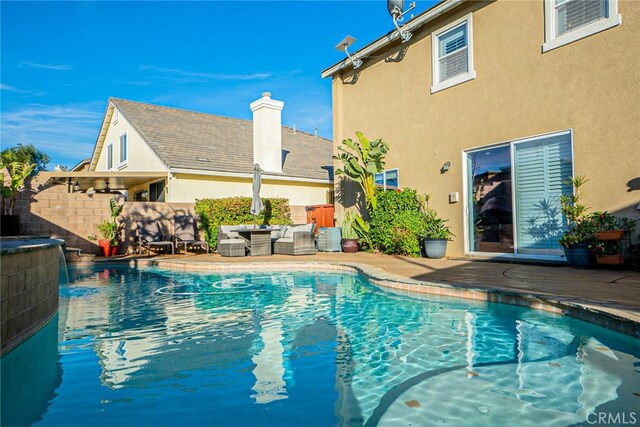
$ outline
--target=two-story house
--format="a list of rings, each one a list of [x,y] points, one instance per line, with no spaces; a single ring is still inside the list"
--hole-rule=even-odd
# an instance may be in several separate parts
[[[372,139],[381,137],[392,146],[387,157],[387,170],[378,180],[383,185],[410,187],[431,195],[431,207],[448,220],[456,236],[449,246],[449,256],[560,259],[562,253],[557,241],[565,225],[559,209],[559,196],[573,191],[566,181],[572,175],[584,175],[590,180],[582,187],[586,203],[593,209],[638,218],[640,197],[640,1],[586,0],[483,1],[444,0],[408,21],[402,28],[413,36],[403,44],[396,29],[351,54],[364,63],[356,69],[350,57],[324,70],[322,76],[332,78],[334,141],[352,137],[357,129]]]

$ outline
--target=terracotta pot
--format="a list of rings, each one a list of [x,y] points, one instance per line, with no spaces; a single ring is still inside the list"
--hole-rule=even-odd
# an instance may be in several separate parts
[[[117,250],[117,246],[111,246],[111,242],[108,240],[98,240],[98,244],[101,250],[103,256],[108,257],[116,255]]]
[[[620,229],[621,230],[602,231],[596,233],[596,238],[600,241],[606,241],[619,240],[623,238],[624,236],[624,230]]]
[[[354,253],[358,252],[358,239],[344,239],[344,237],[341,241],[342,245],[342,248],[343,252],[348,253]]]
[[[622,254],[600,255],[596,254],[596,262],[600,265],[623,265],[624,263],[624,255]]]

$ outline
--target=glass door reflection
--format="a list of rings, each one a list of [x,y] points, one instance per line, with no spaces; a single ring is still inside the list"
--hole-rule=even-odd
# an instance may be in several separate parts
[[[510,146],[506,145],[468,153],[467,162],[469,181],[468,185],[469,209],[469,247],[472,252],[514,253],[512,192],[512,175]]]

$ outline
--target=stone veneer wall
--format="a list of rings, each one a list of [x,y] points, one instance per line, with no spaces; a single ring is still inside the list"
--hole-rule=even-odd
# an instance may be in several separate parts
[[[0,276],[0,355],[6,354],[37,332],[54,316],[58,309],[60,245],[61,241],[48,240],[31,241],[27,240],[19,241],[3,240],[0,256],[1,271]]]
[[[37,178],[29,184],[30,190],[16,204],[16,211],[21,217],[21,235],[48,235],[65,240],[67,246],[79,248],[86,253],[101,254],[96,242],[88,240],[89,235],[98,235],[96,226],[110,216],[109,201],[113,196],[121,203],[124,199],[119,193],[105,194],[100,192],[90,196],[85,193],[71,193],[67,185],[46,185]],[[195,218],[194,203],[139,202],[126,202],[123,212],[125,220],[125,238],[117,250],[119,254],[132,252],[135,233],[135,221],[143,218],[163,221],[167,226],[169,233],[173,233],[173,215],[192,214]],[[306,213],[303,206],[291,206],[291,215],[293,223],[306,223]]]

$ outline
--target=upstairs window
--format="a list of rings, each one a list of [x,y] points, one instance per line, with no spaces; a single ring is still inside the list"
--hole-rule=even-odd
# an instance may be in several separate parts
[[[109,169],[109,170],[113,168],[113,145],[111,144],[110,143],[107,147],[107,169]]]
[[[572,42],[589,36],[620,24],[621,19],[617,12],[617,0],[545,0],[545,43],[542,51],[548,51]]]
[[[472,33],[472,14],[467,16],[441,29],[432,35],[433,69],[433,85],[431,89],[432,93],[461,83],[469,80],[475,78],[475,71],[473,70]]]
[[[394,190],[399,189],[399,169],[394,169],[386,170],[381,173],[375,174],[374,179],[376,187],[381,188],[385,190]]]
[[[121,135],[119,139],[119,153],[120,157],[119,160],[121,165],[127,162],[127,135],[126,133],[122,135]]]

